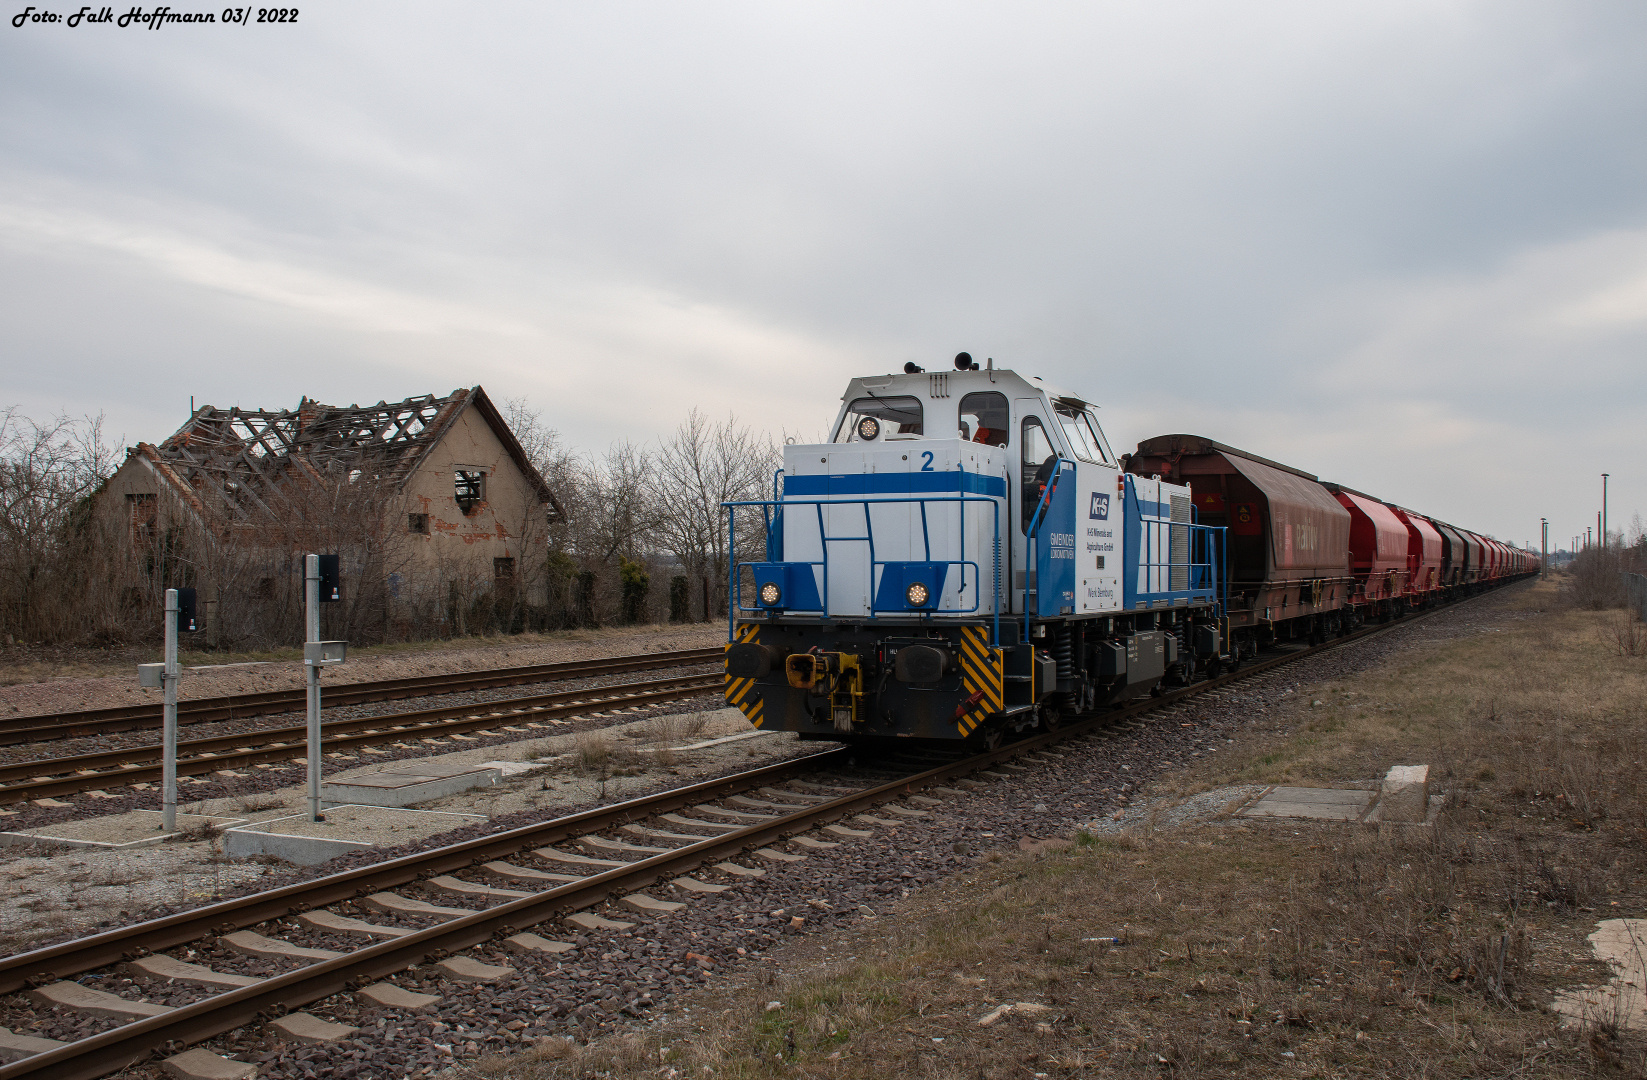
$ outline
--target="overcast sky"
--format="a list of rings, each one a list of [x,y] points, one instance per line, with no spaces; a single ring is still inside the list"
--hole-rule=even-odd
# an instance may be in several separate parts
[[[38,414],[104,412],[126,443],[164,438],[199,404],[294,407],[300,396],[360,404],[482,383],[496,399],[523,395],[576,447],[661,435],[694,405],[777,432],[823,431],[850,376],[947,363],[958,349],[1069,386],[1097,401],[1116,447],[1169,431],[1201,433],[1509,540],[1536,542],[1541,515],[1560,543],[1596,519],[1602,471],[1611,471],[1614,526],[1647,503],[1647,4],[1616,2],[906,4],[342,2],[302,8],[294,26],[9,25],[0,26],[0,401]]]

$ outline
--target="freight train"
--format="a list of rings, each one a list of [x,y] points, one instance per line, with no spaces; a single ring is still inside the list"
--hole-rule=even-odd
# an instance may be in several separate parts
[[[769,498],[727,503],[729,617],[724,696],[756,726],[847,742],[903,738],[978,741],[993,747],[1007,736],[1221,673],[1277,640],[1323,641],[1360,625],[1470,594],[1537,571],[1536,555],[1198,435],[1146,438],[1130,455],[1113,453],[1089,398],[958,354],[952,370],[929,372],[911,363],[903,373],[851,379],[828,443],[787,445]]]

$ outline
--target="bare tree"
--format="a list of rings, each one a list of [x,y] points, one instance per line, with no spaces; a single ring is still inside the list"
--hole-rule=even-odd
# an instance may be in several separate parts
[[[670,437],[661,443],[656,462],[655,497],[660,505],[658,535],[661,546],[673,554],[690,576],[709,579],[712,611],[703,612],[706,619],[725,611],[727,584],[728,515],[722,503],[766,497],[781,456],[769,437],[752,431],[730,417],[716,425],[695,408]],[[740,551],[751,552],[752,536],[743,535],[740,525]],[[746,523],[760,520],[747,512],[741,520]]]
[[[69,578],[88,569],[70,554],[80,536],[75,526],[84,526],[86,500],[115,470],[115,450],[103,440],[103,415],[73,419],[60,415],[38,424],[12,405],[0,413],[0,606],[0,632],[29,637],[54,637],[84,629]]]

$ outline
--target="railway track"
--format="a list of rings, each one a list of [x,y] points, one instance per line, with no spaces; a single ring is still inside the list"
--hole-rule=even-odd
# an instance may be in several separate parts
[[[327,753],[442,739],[472,733],[518,732],[523,739],[567,723],[569,717],[629,710],[703,695],[721,689],[724,676],[715,672],[487,702],[332,721],[322,727]],[[98,753],[43,759],[0,766],[0,805],[160,780],[162,747],[157,744]],[[298,725],[248,733],[179,741],[177,770],[179,776],[192,776],[305,759],[306,727]]]
[[[718,647],[417,677],[325,686],[323,703],[330,708],[409,698],[717,662],[725,653]],[[161,727],[162,706],[155,704],[0,718],[0,746]],[[178,701],[179,724],[216,722],[304,709],[306,690],[296,689]]]
[[[1428,618],[1428,611],[1317,646],[1297,648],[1250,663],[1237,671],[975,755],[864,768],[855,765],[853,747],[833,750],[223,902],[1,959],[0,993],[28,993],[41,1003],[125,1022],[63,1045],[6,1043],[6,1055],[32,1054],[0,1067],[0,1079],[92,1080],[141,1061],[167,1056],[185,1075],[250,1076],[256,1067],[187,1048],[250,1025],[266,1024],[298,1042],[344,1039],[354,1032],[300,1010],[347,992],[384,1010],[417,1010],[436,1000],[393,982],[411,969],[443,971],[441,987],[506,979],[512,970],[463,955],[476,947],[521,955],[569,952],[574,945],[541,935],[626,934],[625,921],[592,914],[589,909],[613,902],[644,916],[663,917],[727,882],[751,878],[889,827],[920,825],[965,791],[1027,770],[1014,759],[1048,762],[1055,744],[1136,729],[1203,694],[1273,671],[1282,665]],[[80,985],[91,974],[116,964],[142,979],[200,986],[205,996],[176,1008],[161,1008]],[[246,977],[166,954],[184,948],[226,968],[223,957],[281,957],[299,966],[264,977]],[[357,948],[326,950],[291,944],[276,936],[278,926],[364,940]],[[480,907],[447,907],[406,893],[459,898]],[[666,881],[677,900],[663,900],[644,891]]]

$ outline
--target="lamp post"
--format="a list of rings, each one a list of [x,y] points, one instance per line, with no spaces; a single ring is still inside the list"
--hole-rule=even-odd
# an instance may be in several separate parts
[[[1601,473],[1603,481],[1603,504],[1600,529],[1600,538],[1603,549],[1607,546],[1608,540],[1607,527],[1608,523],[1607,518],[1607,492],[1609,473]]]
[[[1541,564],[1540,575],[1543,576],[1547,573],[1548,565],[1548,522],[1546,518],[1541,518]]]

